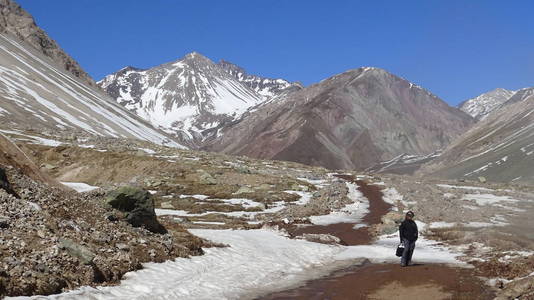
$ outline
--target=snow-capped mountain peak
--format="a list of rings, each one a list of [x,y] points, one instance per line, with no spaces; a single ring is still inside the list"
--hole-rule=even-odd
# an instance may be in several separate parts
[[[186,55],[181,59],[145,70],[132,67],[126,67],[113,74],[107,76],[97,83],[104,89],[119,103],[165,131],[176,135],[189,145],[194,146],[209,136],[216,134],[218,128],[225,123],[236,120],[249,109],[256,106],[273,97],[297,88],[296,85],[280,79],[268,79],[248,74],[242,69],[230,63],[221,63],[217,64],[198,52],[193,52]]]

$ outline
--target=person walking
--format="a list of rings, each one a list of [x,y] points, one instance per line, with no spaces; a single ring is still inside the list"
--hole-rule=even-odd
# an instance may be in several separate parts
[[[402,254],[401,261],[401,266],[403,267],[411,265],[412,256],[415,248],[415,243],[418,238],[418,231],[417,224],[413,221],[414,215],[413,211],[408,211],[405,216],[405,220],[403,221],[399,227],[399,231],[400,241],[404,246],[404,250]]]

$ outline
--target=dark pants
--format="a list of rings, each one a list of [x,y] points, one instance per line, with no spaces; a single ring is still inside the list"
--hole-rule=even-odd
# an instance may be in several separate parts
[[[405,266],[410,264],[412,258],[413,252],[415,248],[415,241],[410,241],[406,239],[403,239],[404,249],[403,254],[401,258],[401,265]]]

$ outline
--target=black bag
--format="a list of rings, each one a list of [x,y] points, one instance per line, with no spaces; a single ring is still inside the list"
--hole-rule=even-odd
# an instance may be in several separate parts
[[[399,244],[396,250],[396,255],[397,257],[401,257],[403,255],[404,249],[404,244],[402,243],[400,244]]]

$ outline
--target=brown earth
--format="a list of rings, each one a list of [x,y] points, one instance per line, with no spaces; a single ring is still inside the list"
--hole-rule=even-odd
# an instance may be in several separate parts
[[[486,288],[481,280],[474,277],[473,269],[455,268],[437,264],[424,264],[403,268],[398,265],[390,264],[367,264],[360,267],[355,267],[337,272],[327,277],[308,282],[306,285],[293,290],[280,292],[261,298],[263,300],[300,299],[306,300],[323,299],[335,300],[356,299],[405,299],[409,300],[418,299],[467,299],[471,300],[480,299],[493,299],[494,295],[491,290]]]

